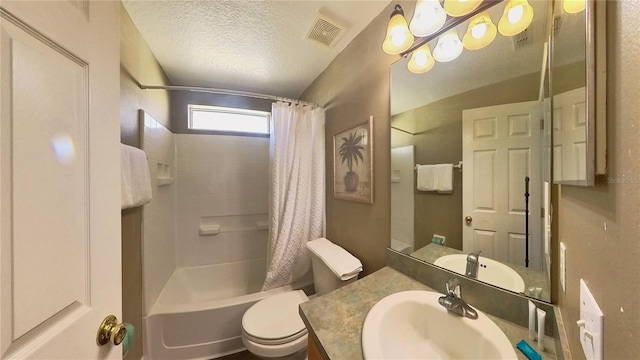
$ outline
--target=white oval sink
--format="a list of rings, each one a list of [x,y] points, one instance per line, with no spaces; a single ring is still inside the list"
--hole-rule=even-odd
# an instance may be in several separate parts
[[[365,318],[362,335],[363,354],[365,359],[517,359],[514,348],[506,336],[496,324],[484,314],[478,311],[478,318],[474,320],[450,313],[438,303],[438,299],[443,294],[427,291],[404,291],[387,296],[374,305]]]
[[[518,293],[524,292],[525,286],[523,279],[518,273],[508,266],[494,260],[484,257],[479,257],[478,280],[511,291]],[[442,256],[434,261],[434,265],[442,267],[460,274],[464,275],[466,270],[467,258],[467,254],[453,254]]]

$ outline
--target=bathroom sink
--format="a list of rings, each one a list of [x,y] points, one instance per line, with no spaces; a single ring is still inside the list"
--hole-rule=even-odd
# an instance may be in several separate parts
[[[480,265],[478,269],[478,280],[504,289],[518,293],[524,292],[525,286],[523,279],[518,273],[508,266],[494,260],[484,257],[480,257],[479,261]],[[439,266],[458,273],[464,275],[466,270],[467,258],[467,254],[454,254],[452,255],[446,255],[439,258],[434,261],[434,265]]]
[[[362,335],[362,351],[365,359],[517,359],[514,348],[506,336],[496,324],[484,314],[478,311],[478,318],[473,320],[449,312],[437,302],[442,294],[428,291],[404,291],[387,296],[374,305],[367,315],[364,323]]]

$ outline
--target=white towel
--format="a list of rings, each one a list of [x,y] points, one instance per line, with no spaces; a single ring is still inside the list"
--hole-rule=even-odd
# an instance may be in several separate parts
[[[309,241],[306,245],[309,250],[324,261],[331,270],[342,280],[348,280],[363,270],[360,260],[355,257],[341,247],[331,242],[325,238],[320,238],[315,240]]]
[[[121,208],[124,209],[140,206],[151,201],[152,193],[149,169],[145,152],[139,149],[127,145],[121,144]]]
[[[453,190],[453,164],[439,164],[435,165],[434,178],[434,189],[440,193],[451,193]]]
[[[434,180],[435,180],[435,165],[417,165],[417,180],[416,182],[417,190],[424,191],[436,191]]]

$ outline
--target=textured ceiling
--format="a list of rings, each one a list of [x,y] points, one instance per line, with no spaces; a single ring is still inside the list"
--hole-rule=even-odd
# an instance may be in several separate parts
[[[298,98],[309,85],[369,22],[382,11],[390,1],[386,0],[364,1],[249,1],[245,0],[223,1],[134,1],[124,0],[123,4],[173,85],[200,86],[255,92],[294,98]],[[318,12],[328,16],[347,28],[344,36],[332,49],[304,38]]]
[[[488,46],[482,49],[473,51],[464,50],[460,57],[448,63],[442,63],[436,62],[435,67],[427,73],[417,75],[409,72],[407,68],[408,57],[401,59],[392,65],[391,78],[391,111],[393,115],[449,97],[470,90],[541,70],[544,56],[545,31],[544,27],[547,19],[547,6],[549,2],[540,0],[528,1],[534,8],[534,20],[531,26],[532,44],[514,51],[511,38],[498,34],[493,42]],[[502,15],[504,4],[499,4],[490,9],[491,18],[496,25]],[[467,29],[468,23],[466,22],[456,28],[461,39]],[[429,42],[431,50],[437,41]],[[569,21],[562,25],[569,25]]]

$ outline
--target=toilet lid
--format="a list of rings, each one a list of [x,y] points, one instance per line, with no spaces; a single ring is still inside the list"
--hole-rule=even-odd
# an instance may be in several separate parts
[[[298,312],[298,304],[309,300],[302,290],[297,290],[275,295],[258,302],[248,309],[243,316],[242,321],[242,325],[245,332],[252,337],[257,339],[272,340],[287,338],[300,332],[306,328]]]

